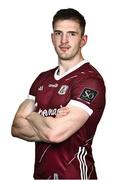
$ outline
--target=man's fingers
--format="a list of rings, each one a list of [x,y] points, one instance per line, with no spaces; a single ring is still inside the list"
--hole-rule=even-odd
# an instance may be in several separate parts
[[[62,108],[58,109],[56,117],[61,117],[67,115],[69,112],[69,108],[67,107],[60,107]]]

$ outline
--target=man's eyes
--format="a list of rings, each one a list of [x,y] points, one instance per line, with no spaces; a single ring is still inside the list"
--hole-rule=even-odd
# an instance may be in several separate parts
[[[53,34],[57,35],[61,35],[63,33],[59,32],[56,32]]]
[[[77,33],[75,32],[69,32],[68,31],[67,36],[76,36]],[[55,32],[53,33],[57,36],[62,36],[64,34],[61,32]]]
[[[75,36],[77,34],[73,32],[70,32],[69,35],[71,36]]]

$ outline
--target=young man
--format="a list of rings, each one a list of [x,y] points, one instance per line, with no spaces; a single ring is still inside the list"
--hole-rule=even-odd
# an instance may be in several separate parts
[[[35,141],[36,149],[35,165],[34,178],[36,179],[97,179],[93,156],[92,155],[92,147],[91,147],[96,128],[102,116],[105,105],[105,87],[103,79],[96,69],[86,60],[84,60],[81,51],[82,47],[86,44],[88,36],[84,35],[85,29],[85,19],[78,11],[68,8],[70,9],[60,9],[55,15],[53,19],[53,32],[51,36],[54,47],[58,57],[58,67],[42,73],[39,75],[31,86],[28,98],[20,105],[13,122],[12,129],[12,135],[19,138],[29,141]]]

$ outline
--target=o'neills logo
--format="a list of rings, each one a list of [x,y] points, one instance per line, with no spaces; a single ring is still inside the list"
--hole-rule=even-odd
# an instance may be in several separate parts
[[[57,82],[56,84],[49,84],[48,87],[50,87],[54,88],[58,87],[58,86]]]

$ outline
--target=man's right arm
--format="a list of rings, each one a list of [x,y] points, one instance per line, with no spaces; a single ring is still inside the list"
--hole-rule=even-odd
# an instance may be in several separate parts
[[[35,111],[35,104],[34,100],[26,99],[19,107],[14,118],[11,130],[12,136],[20,138],[24,140],[32,142],[33,141],[41,141],[37,134],[31,125],[26,118],[29,114]]]
[[[26,99],[19,107],[15,115],[12,126],[11,130],[12,136],[17,137],[24,140],[32,142],[41,141],[45,142],[50,143],[47,138],[42,138],[42,137],[38,135],[37,131],[35,131],[35,128],[30,123],[27,118],[33,111],[34,113],[36,108],[35,103],[36,102],[32,99]],[[56,118],[59,118],[64,116],[68,114],[69,113],[69,109],[66,107],[62,107],[57,113]]]

